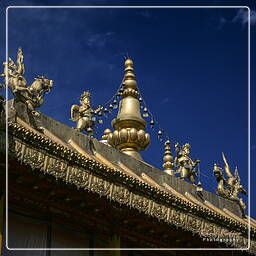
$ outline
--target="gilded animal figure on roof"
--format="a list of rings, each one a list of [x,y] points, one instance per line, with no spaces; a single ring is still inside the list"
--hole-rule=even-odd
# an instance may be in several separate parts
[[[23,102],[27,105],[28,109],[32,114],[37,115],[40,113],[34,109],[39,108],[44,102],[44,95],[50,91],[53,85],[53,81],[48,79],[43,76],[38,76],[33,83],[28,87],[27,82],[24,77],[25,69],[23,62],[24,58],[21,47],[18,50],[16,64],[9,56],[8,62],[3,62],[4,68],[4,73],[0,75],[2,77],[4,77],[5,84],[2,84],[3,87],[9,88],[14,96],[14,100]]]
[[[225,156],[222,152],[222,156],[224,164],[224,168],[226,175],[227,178],[225,178],[223,172],[223,168],[219,167],[215,162],[213,172],[216,179],[218,183],[217,190],[217,192],[220,196],[239,202],[240,207],[244,210],[245,210],[246,206],[243,200],[243,199],[238,197],[241,193],[245,195],[247,194],[246,191],[240,183],[241,181],[238,171],[237,167],[235,168],[234,175],[232,173],[230,169],[229,165]]]

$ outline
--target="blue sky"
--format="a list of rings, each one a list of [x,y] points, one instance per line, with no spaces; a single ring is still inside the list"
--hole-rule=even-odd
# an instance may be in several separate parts
[[[91,90],[93,105],[103,104],[111,98],[116,91],[123,77],[124,57],[127,53],[133,60],[139,88],[148,107],[170,138],[173,147],[176,140],[181,144],[189,142],[191,146],[191,154],[192,158],[201,160],[201,181],[205,189],[214,192],[217,185],[212,172],[214,162],[222,166],[221,152],[225,153],[232,170],[237,166],[244,186],[248,188],[247,138],[248,132],[248,51],[247,9],[221,8],[151,9],[147,8],[127,9],[24,9],[9,9],[9,56],[16,60],[17,47],[22,46],[26,71],[25,77],[30,85],[37,75],[44,75],[54,81],[54,88],[45,98],[45,105],[39,109],[51,117],[70,126],[75,126],[70,120],[70,105],[78,103],[81,93],[86,90]],[[163,153],[163,142],[158,141],[155,133],[148,129],[152,137],[152,145],[142,154],[145,161],[161,169]],[[254,48],[252,48],[251,106],[252,116],[255,116],[255,75],[253,71],[255,56]],[[56,1],[25,1],[9,1],[8,5],[54,5]],[[251,157],[254,158],[256,149],[255,132],[255,119],[252,119]],[[98,139],[104,129],[111,126],[110,122],[116,116],[116,111],[98,129]],[[111,2],[95,1],[76,1],[77,5],[107,5]],[[256,17],[253,5],[251,21],[252,28],[251,35],[254,42]],[[204,1],[205,5],[224,5],[226,1]],[[2,59],[5,59],[5,41],[1,40],[0,50]],[[252,163],[251,178],[255,180],[255,164]],[[233,5],[248,5],[246,1],[236,1]],[[8,4],[2,2],[2,20],[4,25],[4,7]],[[164,5],[174,5],[178,2],[164,1]],[[252,205],[252,216],[256,217],[256,207]],[[202,3],[190,1],[186,3],[183,4],[198,5]],[[69,5],[69,1],[58,1],[58,4]],[[127,5],[125,1],[112,4]],[[252,186],[252,192],[255,199],[255,190]],[[2,36],[6,29],[2,25]],[[227,4],[232,5],[231,0]],[[145,1],[141,4],[146,5]]]

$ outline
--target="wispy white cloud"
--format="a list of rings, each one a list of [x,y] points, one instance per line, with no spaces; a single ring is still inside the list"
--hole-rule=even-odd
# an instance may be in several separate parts
[[[161,105],[164,104],[168,103],[169,102],[169,98],[167,97],[163,99],[160,103]]]
[[[232,20],[233,23],[238,22],[242,23],[242,25],[244,25],[248,23],[249,16],[248,14],[248,10],[246,9],[239,9],[237,13],[233,19]],[[256,24],[256,11],[252,10],[251,9],[250,16],[250,24],[252,25]]]
[[[235,23],[239,23],[243,26],[245,26],[248,22],[249,18],[248,11],[247,9],[239,9],[234,17],[231,19],[230,20],[223,17],[222,16],[219,20],[219,28],[222,28],[224,25],[230,23],[228,24]],[[250,13],[250,25],[255,25],[256,23],[256,12],[255,10],[251,10]]]
[[[114,35],[114,32],[105,32],[107,33],[99,34],[101,33],[93,34],[89,37],[87,41],[87,45],[90,47],[93,47],[100,48],[106,45],[106,43],[112,40]]]
[[[142,10],[144,11],[140,11],[139,14],[143,17],[147,19],[150,19],[152,17],[151,13],[147,10]]]

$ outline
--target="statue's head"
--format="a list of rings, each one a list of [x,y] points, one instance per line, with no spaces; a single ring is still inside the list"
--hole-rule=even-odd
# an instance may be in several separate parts
[[[81,95],[80,100],[80,104],[83,105],[90,105],[90,101],[91,95],[89,91],[85,92]]]
[[[182,150],[184,153],[188,155],[189,153],[190,155],[190,149],[191,147],[189,143],[185,143],[187,144],[183,145]]]
[[[38,76],[38,77],[34,79],[38,82],[39,82],[39,86],[42,87],[43,92],[47,93],[52,89],[53,85],[53,80],[51,80],[43,76]]]
[[[218,181],[223,178],[222,172],[222,168],[220,167],[215,163],[214,164],[213,172]]]

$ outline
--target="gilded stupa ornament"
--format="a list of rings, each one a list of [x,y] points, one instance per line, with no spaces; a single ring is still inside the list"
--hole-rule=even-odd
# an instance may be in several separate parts
[[[17,53],[17,57],[16,64],[9,56],[8,62],[3,62],[4,68],[4,73],[0,75],[0,76],[4,77],[5,83],[5,87],[11,89],[15,102],[19,101],[23,102],[27,105],[28,109],[31,113],[35,115],[39,115],[39,112],[34,109],[41,106],[44,102],[44,94],[49,92],[53,85],[53,81],[48,79],[43,76],[38,76],[33,83],[28,87],[27,82],[24,77],[25,69],[23,62],[24,58],[21,47],[19,48]]]
[[[225,157],[224,153],[222,153],[222,156],[224,164],[224,169],[226,174],[227,180],[224,176],[223,174],[223,170],[220,166],[219,168],[215,162],[213,172],[216,179],[218,183],[217,189],[217,193],[221,196],[238,202],[242,210],[246,210],[246,206],[243,200],[244,199],[238,197],[240,193],[244,194],[245,195],[247,194],[246,191],[240,183],[240,178],[237,167],[235,168],[234,175],[233,175],[231,171],[228,163]]]
[[[195,167],[200,163],[200,160],[197,160],[193,161],[190,156],[190,144],[187,143],[180,148],[178,143],[176,143],[175,146],[175,150],[177,155],[174,161],[174,165],[178,168],[175,173],[179,174],[182,180],[187,179],[193,184],[195,184],[196,175],[197,175]]]
[[[123,89],[120,95],[122,98],[119,104],[119,109],[117,117],[112,121],[112,125],[114,129],[114,132],[108,134],[108,143],[112,146],[129,155],[133,157],[141,160],[142,158],[138,152],[146,149],[150,142],[150,135],[144,131],[146,125],[146,121],[142,118],[140,110],[140,104],[138,99],[139,95],[133,67],[133,62],[130,58],[125,61],[125,73],[123,83]]]
[[[76,105],[72,105],[71,110],[71,121],[75,121],[77,124],[75,129],[79,131],[80,132],[84,130],[89,136],[93,136],[93,130],[95,123],[94,116],[98,114],[102,108],[100,105],[97,109],[93,110],[91,106],[91,96],[90,92],[87,91],[82,94],[80,98],[80,102],[81,106]]]
[[[164,167],[164,172],[168,173],[170,175],[174,175],[175,173],[174,169],[172,168],[174,168],[173,157],[171,151],[170,142],[168,139],[165,143],[165,150],[163,160],[164,160],[163,169]]]

